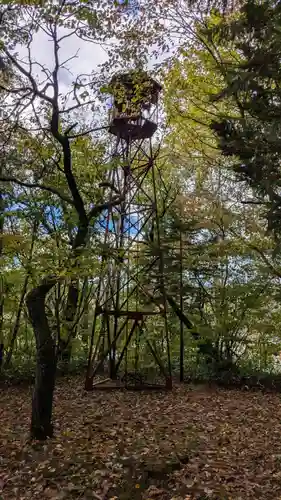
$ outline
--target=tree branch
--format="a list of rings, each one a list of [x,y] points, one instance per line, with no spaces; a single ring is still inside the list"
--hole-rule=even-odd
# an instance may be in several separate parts
[[[99,204],[94,206],[89,212],[87,217],[89,222],[92,218],[97,216],[98,215],[104,210],[108,209],[114,206],[116,206],[123,202],[125,200],[125,196],[124,195],[120,197],[115,197],[110,201]]]
[[[265,201],[251,200],[245,200],[243,201],[242,199],[241,203],[244,204],[260,205],[265,205],[266,203]]]
[[[250,248],[251,248],[257,252],[260,256],[266,265],[267,265],[274,275],[280,278],[281,278],[281,272],[276,269],[273,265],[268,259],[263,252],[263,251],[254,245],[250,244],[248,244]]]
[[[234,230],[231,230],[231,232],[235,237],[240,238],[243,240],[246,245],[260,255],[260,256],[263,261],[269,268],[274,275],[280,278],[281,278],[281,271],[278,271],[274,266],[269,260],[261,249],[260,249],[255,245],[252,244],[246,240],[242,237],[238,235],[237,234]]]
[[[54,43],[54,50],[55,66],[52,74],[54,83],[54,96],[52,100],[52,114],[50,126],[50,130],[53,136],[59,143],[62,147],[63,151],[63,160],[64,172],[72,197],[74,206],[77,212],[81,224],[84,225],[88,223],[87,216],[82,198],[78,189],[72,170],[72,157],[69,139],[66,134],[59,133],[59,115],[60,115],[58,102],[59,90],[58,80],[59,60],[58,52],[59,48],[57,37],[57,32],[56,27],[52,30],[52,34]]]
[[[30,82],[31,83],[34,94],[35,94],[42,99],[49,102],[49,103],[53,104],[53,98],[50,97],[45,94],[39,90],[36,82],[34,78],[30,72],[29,72],[21,65],[19,63],[13,56],[6,48],[3,48],[4,52],[14,65],[23,75],[27,77]]]
[[[0,177],[0,182],[12,182],[21,186],[31,188],[38,188],[49,192],[57,196],[61,199],[70,204],[73,206],[74,204],[73,200],[62,193],[55,188],[37,183],[31,183],[23,181],[11,176],[7,176],[3,177]]]
[[[109,127],[107,126],[103,126],[101,127],[95,127],[91,129],[89,129],[84,132],[83,132],[68,136],[69,139],[73,139],[87,135],[93,132],[104,130],[108,130]]]

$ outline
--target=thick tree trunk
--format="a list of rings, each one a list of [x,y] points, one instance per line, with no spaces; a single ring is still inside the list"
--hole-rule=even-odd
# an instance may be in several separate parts
[[[30,432],[33,439],[43,440],[53,436],[52,414],[53,396],[55,386],[56,368],[56,347],[48,323],[45,310],[45,303],[46,295],[57,282],[56,278],[50,277],[43,280],[39,286],[33,289],[27,294],[26,303],[28,310],[31,323],[34,331],[36,342],[37,356],[35,380],[35,384],[32,401],[32,414]]]

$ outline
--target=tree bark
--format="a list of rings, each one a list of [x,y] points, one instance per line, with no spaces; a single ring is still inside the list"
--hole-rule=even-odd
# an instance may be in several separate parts
[[[84,310],[82,324],[82,331],[83,329],[82,337],[82,341],[85,352],[87,355],[89,344],[88,346],[89,341],[89,337],[88,333],[89,327],[89,305],[88,294],[89,286],[88,277],[86,277],[84,281],[83,288],[82,293],[83,291],[84,301]]]
[[[32,238],[29,256],[28,260],[28,264],[21,294],[18,309],[14,326],[12,332],[12,336],[8,352],[5,361],[4,368],[8,368],[12,358],[15,341],[19,331],[22,312],[24,305],[25,297],[27,289],[30,276],[30,267],[32,264],[33,251],[36,237],[39,224],[38,220],[35,220],[33,224]]]
[[[67,325],[67,338],[62,340],[61,345],[61,359],[63,362],[63,367],[64,371],[68,371],[68,366],[71,358],[72,346],[72,340],[76,337],[77,329],[76,327],[73,327],[73,323],[76,317],[79,298],[79,279],[73,279],[70,284],[68,290],[67,300],[65,314],[65,318]],[[81,252],[81,248],[85,247],[87,241],[88,235],[88,230],[89,224],[88,222],[84,224],[80,224],[78,228],[77,234],[74,241],[72,251],[75,257],[75,262],[74,266],[79,265],[79,257]]]
[[[4,278],[0,278],[0,346],[4,345],[3,333],[4,311]],[[0,190],[0,262],[3,255],[3,247],[4,227],[4,217],[5,203],[3,194]],[[0,165],[0,177],[2,174],[3,166],[1,162]],[[2,348],[3,352],[4,348]],[[2,351],[2,355],[3,357],[3,353]],[[1,370],[1,365],[0,368]]]
[[[23,286],[21,293],[18,309],[14,326],[12,331],[12,335],[10,344],[8,352],[5,361],[4,366],[5,370],[10,364],[12,358],[14,347],[15,342],[19,331],[20,325],[20,321],[24,305],[24,301],[29,279],[29,274],[26,274]]]
[[[184,382],[184,353],[185,349],[184,340],[184,324],[181,318],[180,323],[180,382]],[[180,231],[180,308],[182,314],[183,312],[183,248],[182,231]]]
[[[32,412],[30,432],[32,439],[44,440],[53,436],[52,411],[56,372],[56,345],[51,333],[45,311],[45,300],[47,294],[53,287],[57,283],[57,279],[52,276],[42,280],[39,286],[33,289],[27,294],[26,303],[31,323],[33,328],[36,341],[37,358],[36,363],[35,384],[32,401]]]
[[[73,323],[75,319],[77,310],[79,294],[79,283],[77,279],[71,281],[68,290],[67,300],[65,314],[65,320],[67,325],[66,329],[67,335],[65,339],[61,339],[60,352],[60,358],[62,362],[63,366],[63,371],[66,372],[68,371],[68,367],[71,359],[72,347],[72,341],[76,336],[77,326],[73,327]]]

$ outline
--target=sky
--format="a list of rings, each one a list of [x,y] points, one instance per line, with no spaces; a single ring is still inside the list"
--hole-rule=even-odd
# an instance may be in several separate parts
[[[89,73],[107,60],[107,54],[102,47],[80,39],[74,35],[61,41],[59,54],[61,62],[75,56],[72,60],[66,63],[65,67],[59,69],[59,74],[60,92],[63,94],[69,91],[72,83],[78,75]],[[54,67],[53,42],[47,34],[40,30],[34,37],[31,47],[31,56],[33,60],[50,69]],[[20,59],[27,60],[27,49],[22,46],[17,46]],[[38,66],[34,69],[34,73],[42,77],[43,74]],[[69,32],[65,29],[60,27],[59,36],[63,36]]]
[[[105,48],[100,45],[79,39],[75,34],[61,41],[59,54],[61,62],[75,56],[72,60],[67,63],[65,67],[60,69],[59,74],[60,93],[64,94],[70,91],[71,83],[75,80],[77,76],[83,74],[88,75],[108,60],[108,55]],[[34,37],[31,47],[31,52],[33,60],[50,69],[54,67],[53,42],[47,34],[41,29]],[[124,23],[127,17],[138,16],[138,0],[128,0],[131,5],[129,12],[124,11]],[[27,48],[22,46],[18,46],[17,50],[21,59],[24,58],[27,62]],[[59,30],[59,36],[67,35],[70,32],[62,26]],[[148,65],[148,69],[152,69],[156,61],[152,54]],[[43,77],[43,74],[38,66],[34,66],[34,72]],[[169,56],[169,52],[157,60],[157,63]],[[155,47],[151,46],[148,51],[152,53]],[[116,0],[121,4],[127,0]],[[111,44],[114,44],[114,40],[112,40]],[[120,67],[115,69],[119,71]]]
[[[59,95],[64,96],[70,94],[66,107],[71,106],[77,102],[73,100],[73,82],[75,82],[78,76],[83,75],[88,82],[97,75],[101,74],[98,68],[108,60],[108,54],[105,48],[100,45],[78,38],[75,34],[62,40],[59,44],[60,48],[59,53],[60,63],[62,66],[59,70]],[[37,82],[45,82],[41,86],[42,89],[45,84],[47,78],[41,68],[44,67],[51,71],[54,69],[53,39],[41,29],[33,36],[30,53],[32,61],[36,64],[33,65],[32,72]],[[100,107],[101,103],[98,95],[96,95],[94,107],[84,107],[77,117],[76,110],[72,116],[68,115],[68,121],[75,123],[82,120],[85,126],[90,128],[104,126],[108,120],[108,112],[104,106]],[[129,13],[124,13],[124,23],[131,16],[135,17],[139,14],[137,10],[138,4],[138,0],[129,0],[132,4]],[[27,47],[17,45],[18,57],[21,62],[29,63],[29,60]],[[152,69],[156,62],[160,62],[160,57],[157,61],[152,55],[154,47],[150,47],[151,57],[149,61],[148,69]],[[61,26],[58,30],[58,38],[69,35],[69,30]],[[101,94],[103,104],[106,97],[106,108],[111,108],[112,97]],[[33,115],[31,108],[27,107],[24,112],[27,117]],[[47,91],[51,97],[52,93],[52,87]],[[162,56],[161,59],[169,56],[169,53]],[[102,81],[98,87],[105,85]],[[120,4],[126,0],[118,0]],[[120,67],[116,67],[116,71],[120,71]],[[94,132],[94,135],[99,135],[99,132]],[[66,65],[61,64],[65,61],[67,61]],[[122,68],[125,72],[127,68]],[[25,68],[29,69],[28,64]]]
[[[59,77],[60,93],[63,95],[71,90],[72,83],[78,75],[84,74],[88,75],[106,61],[108,57],[107,52],[98,44],[94,44],[90,42],[81,40],[74,35],[64,39],[60,43],[60,62],[64,61],[75,56],[72,60],[67,63],[65,67],[61,68],[59,72]],[[53,42],[47,34],[41,29],[34,37],[31,47],[31,56],[32,60],[51,70],[54,66]],[[19,46],[17,49],[20,60],[28,60],[27,56],[28,54],[26,47]],[[33,67],[33,75],[38,74],[41,81],[43,74],[38,64]],[[64,28],[59,28],[58,36],[60,37],[70,33]],[[134,7],[136,7],[136,0],[132,0],[134,3]],[[136,9],[132,15],[136,15]],[[152,59],[151,66],[155,62]]]
[[[65,68],[60,69],[59,74],[60,92],[64,94],[70,90],[71,83],[75,80],[78,75],[85,74],[89,75],[94,70],[98,69],[98,66],[106,62],[108,58],[106,50],[98,44],[93,43],[79,39],[77,36],[73,35],[61,41],[59,54],[61,62],[71,57],[75,56],[72,60],[67,63]],[[41,29],[34,37],[31,47],[32,61],[36,61],[50,69],[54,66],[53,47],[53,43],[46,33]],[[129,0],[133,4],[129,14],[125,15],[137,16],[137,10],[138,0]],[[17,50],[21,59],[24,58],[27,60],[27,51],[26,47],[18,46]],[[63,27],[59,29],[59,37],[68,34],[68,30]],[[34,70],[35,73],[43,75],[38,65]],[[121,5],[125,0],[118,0]],[[150,62],[153,66],[153,61]]]

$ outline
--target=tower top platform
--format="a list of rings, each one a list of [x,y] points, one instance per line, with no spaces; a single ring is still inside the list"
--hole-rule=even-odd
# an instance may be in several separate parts
[[[131,138],[132,140],[148,138],[152,137],[157,128],[157,106],[162,86],[146,72],[142,70],[133,70],[128,72],[115,74],[109,84],[109,91],[114,99],[109,130],[112,134],[127,139]]]

